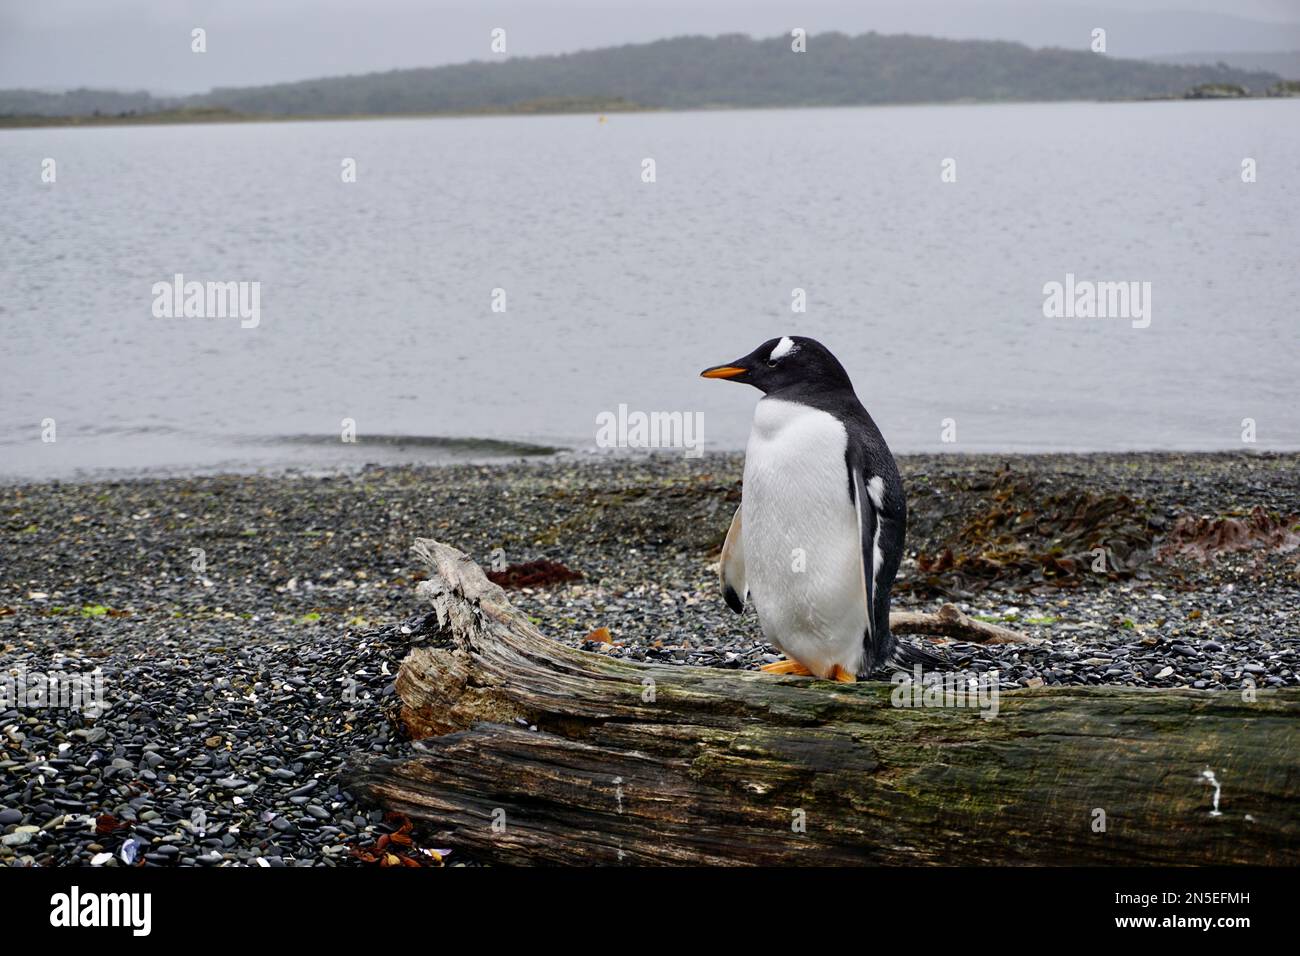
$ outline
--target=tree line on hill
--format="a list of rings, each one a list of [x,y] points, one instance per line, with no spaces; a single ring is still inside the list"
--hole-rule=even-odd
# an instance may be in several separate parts
[[[827,33],[808,36],[806,52],[792,52],[790,37],[755,39],[742,35],[690,36],[560,55],[516,58],[240,88],[219,88],[205,94],[169,98],[133,93],[79,89],[59,94],[22,90],[0,91],[0,116],[138,115],[163,111],[212,110],[267,116],[329,116],[561,110],[574,105],[671,109],[826,106],[983,101],[1109,100],[1177,97],[1196,87],[1239,87],[1253,94],[1283,89],[1276,74],[1217,65],[1200,66],[1118,59],[1084,50],[1034,49],[1011,42],[937,39],[925,36]]]

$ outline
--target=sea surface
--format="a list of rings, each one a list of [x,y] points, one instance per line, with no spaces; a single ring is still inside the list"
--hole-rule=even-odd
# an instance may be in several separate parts
[[[895,452],[1300,448],[1300,99],[1234,102],[991,105],[304,122],[0,131],[0,476],[7,480],[93,478],[104,474],[347,467],[365,462],[475,460],[562,448],[596,450],[602,413],[683,412],[701,424],[704,450],[743,448],[757,391],[697,376],[700,369],[739,357],[773,335],[811,334],[838,354]],[[1045,285],[1131,281],[1151,291],[1145,317],[1045,316]],[[160,302],[179,274],[188,282],[241,282],[257,318],[184,316],[184,303]]]

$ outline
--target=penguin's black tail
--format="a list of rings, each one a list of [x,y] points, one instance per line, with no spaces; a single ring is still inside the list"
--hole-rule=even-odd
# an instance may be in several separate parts
[[[905,641],[895,639],[893,650],[890,656],[890,664],[901,669],[910,670],[919,664],[925,670],[949,669],[954,663],[945,656],[923,649]]]
[[[943,654],[937,654],[901,640],[887,633],[887,650],[880,655],[871,654],[871,645],[867,644],[868,659],[864,660],[864,669],[858,676],[868,680],[873,673],[890,669],[911,671],[918,665],[925,671],[952,669],[956,663]]]

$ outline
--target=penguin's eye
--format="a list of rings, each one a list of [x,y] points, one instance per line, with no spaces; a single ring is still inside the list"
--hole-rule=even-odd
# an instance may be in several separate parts
[[[775,368],[778,364],[776,360],[769,360],[766,365],[770,368]]]

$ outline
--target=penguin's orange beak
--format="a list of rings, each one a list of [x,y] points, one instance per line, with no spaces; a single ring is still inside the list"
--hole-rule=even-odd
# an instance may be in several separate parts
[[[734,365],[722,365],[709,368],[700,373],[702,377],[724,379],[733,378],[744,374],[749,370],[743,367]]]

